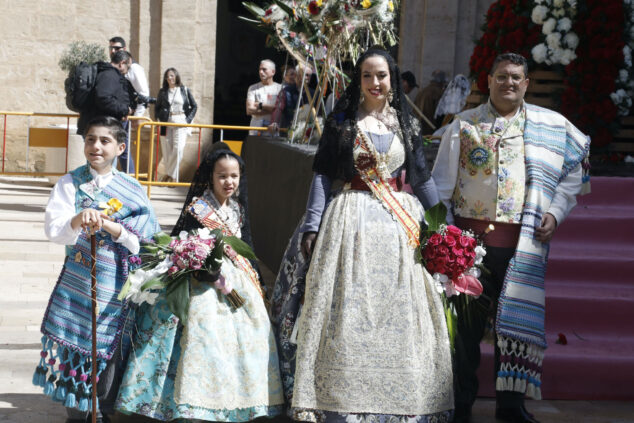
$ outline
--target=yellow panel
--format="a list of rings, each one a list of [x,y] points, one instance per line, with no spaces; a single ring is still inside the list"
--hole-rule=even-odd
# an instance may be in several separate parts
[[[226,143],[233,152],[238,155],[241,155],[241,150],[243,142],[241,141],[233,141],[223,140],[222,142]]]
[[[42,147],[67,148],[67,141],[68,137],[66,129],[48,128],[43,128],[31,127],[29,130],[29,146],[34,147]]]

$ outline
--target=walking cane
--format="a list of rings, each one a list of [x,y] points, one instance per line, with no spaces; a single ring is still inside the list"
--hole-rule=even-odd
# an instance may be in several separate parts
[[[91,233],[91,295],[92,299],[91,303],[92,307],[92,359],[91,374],[92,396],[92,423],[96,423],[97,413],[97,344],[96,340],[97,318],[97,294],[96,271],[96,252],[97,248],[96,243],[96,237],[94,233]]]

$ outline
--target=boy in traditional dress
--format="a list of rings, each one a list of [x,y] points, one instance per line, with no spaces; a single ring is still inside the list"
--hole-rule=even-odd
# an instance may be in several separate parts
[[[98,422],[108,422],[121,378],[120,371],[123,367],[122,340],[125,335],[125,324],[129,309],[128,305],[118,300],[117,296],[127,277],[130,263],[137,261],[141,241],[147,241],[160,229],[149,201],[140,184],[133,178],[112,168],[113,160],[125,150],[126,133],[117,119],[110,117],[96,117],[88,123],[84,138],[84,153],[88,163],[63,176],[53,188],[45,213],[45,232],[50,241],[66,245],[66,259],[60,276],[51,296],[41,328],[43,334],[41,358],[34,375],[33,383],[44,388],[44,392],[54,400],[63,403],[68,412],[68,422],[85,422],[91,407],[92,390],[90,377],[91,373],[92,330],[91,325],[91,233],[95,234],[97,242],[96,266],[97,288],[97,368]]]

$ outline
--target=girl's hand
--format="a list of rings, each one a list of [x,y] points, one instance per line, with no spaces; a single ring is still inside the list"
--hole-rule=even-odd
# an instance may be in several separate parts
[[[315,240],[317,236],[317,232],[307,232],[303,234],[301,244],[301,251],[305,259],[305,260],[309,260],[312,254],[313,249]]]

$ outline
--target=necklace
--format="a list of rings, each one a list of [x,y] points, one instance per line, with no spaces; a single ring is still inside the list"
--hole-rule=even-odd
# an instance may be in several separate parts
[[[371,117],[373,122],[375,123],[379,133],[386,132],[400,133],[400,126],[394,108],[388,105],[380,110],[367,111],[362,104],[359,110],[359,120],[364,120],[364,125],[369,132],[373,132],[368,124],[367,117]]]

